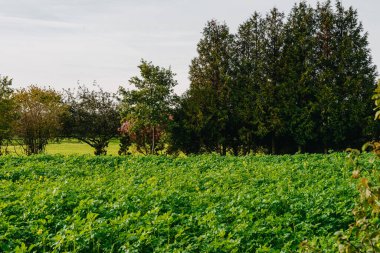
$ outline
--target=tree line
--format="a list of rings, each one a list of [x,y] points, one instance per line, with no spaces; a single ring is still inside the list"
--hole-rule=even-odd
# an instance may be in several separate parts
[[[231,33],[228,26],[215,20],[209,21],[203,29],[202,37],[197,46],[197,56],[191,61],[189,73],[190,87],[182,96],[175,95],[173,89],[177,84],[170,68],[163,68],[143,60],[139,66],[140,76],[132,77],[128,82],[136,88],[129,90],[121,87],[116,95],[98,88],[91,90],[83,85],[74,91],[58,92],[50,88],[41,88],[34,86],[14,91],[11,86],[12,79],[3,76],[0,81],[0,146],[10,140],[18,139],[27,154],[42,153],[49,140],[63,137],[79,139],[93,147],[96,155],[105,154],[107,145],[112,138],[120,138],[120,154],[128,154],[131,144],[142,154],[174,153],[183,152],[187,154],[213,152],[223,155],[227,154],[242,155],[254,152],[281,153],[308,152],[323,152],[358,146],[366,140],[378,137],[379,127],[373,122],[371,97],[375,87],[376,67],[372,62],[367,36],[358,18],[357,11],[351,7],[345,8],[339,0],[334,4],[328,1],[313,7],[305,2],[296,3],[287,16],[275,8],[264,15],[256,12],[240,26],[235,34]]]
[[[245,154],[262,148],[272,153],[286,153],[300,151],[319,152],[359,145],[365,140],[376,137],[378,132],[372,118],[371,96],[375,86],[376,68],[372,62],[366,33],[358,19],[357,11],[351,7],[346,9],[338,0],[334,6],[329,1],[319,4],[314,8],[304,2],[294,5],[288,16],[274,8],[264,16],[256,12],[240,26],[236,34],[231,34],[227,25],[213,20],[207,23],[197,47],[198,55],[190,64],[190,88],[181,101],[181,108],[175,118],[180,122],[175,130],[174,142],[180,149],[195,153],[204,151],[225,154],[229,151],[235,154]]]

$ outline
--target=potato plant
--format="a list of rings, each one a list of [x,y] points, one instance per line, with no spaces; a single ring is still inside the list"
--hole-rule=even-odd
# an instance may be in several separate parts
[[[305,155],[226,157],[209,155],[185,157],[124,157],[56,156],[42,155],[27,157],[0,157],[0,251],[31,252],[295,252],[304,243],[320,242],[327,251],[336,252],[334,232],[347,229],[353,221],[352,211],[357,194],[355,181],[351,179],[352,171],[345,166],[345,154],[336,153],[327,155]]]

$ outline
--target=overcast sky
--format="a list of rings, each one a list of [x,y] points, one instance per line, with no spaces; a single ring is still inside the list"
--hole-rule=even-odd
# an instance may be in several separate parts
[[[192,58],[196,55],[196,45],[200,38],[202,29],[208,20],[213,19],[227,22],[232,32],[255,11],[265,13],[274,6],[287,13],[296,1],[292,0],[124,0],[0,0],[0,74],[13,78],[15,87],[24,87],[31,84],[37,84],[41,86],[51,86],[57,89],[76,87],[78,83],[91,85],[94,80],[107,90],[114,91],[121,85],[127,87],[129,78],[138,74],[137,66],[142,58],[164,67],[171,67],[175,74],[179,84],[175,91],[180,94],[189,87],[188,67]],[[379,0],[342,0],[345,6],[353,6],[359,11],[359,18],[368,32],[374,63],[380,66],[380,29]],[[314,5],[316,1],[307,1]]]

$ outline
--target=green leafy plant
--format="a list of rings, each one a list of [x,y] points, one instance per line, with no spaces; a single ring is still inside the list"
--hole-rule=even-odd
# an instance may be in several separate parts
[[[350,181],[351,175],[344,167],[345,153],[334,153],[327,155],[248,156],[242,157],[208,155],[184,157],[154,156],[53,156],[43,155],[24,157],[0,156],[0,252],[26,252],[30,249],[35,252],[231,252],[296,252],[303,241],[323,241],[324,249],[334,249],[333,232],[347,228],[353,221],[352,213],[356,192],[355,185]]]
[[[369,147],[376,156],[370,158],[369,163],[363,166],[358,163],[359,151],[351,152],[349,158],[355,170],[353,172],[352,177],[358,180],[358,189],[360,193],[360,199],[353,211],[355,217],[355,221],[345,233],[341,232],[337,232],[339,243],[339,248],[340,252],[380,252],[380,172],[379,167],[374,165],[376,157],[380,157],[380,142],[375,141],[364,144],[363,151],[367,150]],[[375,120],[380,119],[380,83],[379,81],[373,97],[375,101],[376,109]]]

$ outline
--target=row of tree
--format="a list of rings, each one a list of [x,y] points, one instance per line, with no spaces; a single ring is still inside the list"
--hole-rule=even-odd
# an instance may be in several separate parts
[[[50,139],[61,137],[76,138],[94,147],[96,155],[105,154],[110,139],[120,136],[120,154],[127,154],[129,146],[134,145],[139,152],[146,154],[185,152],[190,153],[215,152],[224,155],[229,152],[236,155],[256,152],[260,150],[273,153],[289,153],[298,151],[319,152],[359,145],[366,140],[377,137],[380,129],[373,123],[371,95],[375,87],[376,69],[372,62],[366,34],[353,8],[345,9],[339,0],[334,6],[328,1],[313,8],[305,2],[295,5],[287,17],[274,7],[265,17],[256,12],[240,26],[236,34],[231,34],[227,25],[213,20],[207,23],[197,47],[198,55],[190,64],[190,89],[180,97],[174,95],[173,88],[177,83],[171,70],[155,66],[151,62],[142,61],[139,67],[140,75],[130,79],[130,84],[136,87],[130,91],[120,87],[118,94],[111,94],[100,89],[92,90],[82,86],[75,91],[68,90],[61,94],[51,89],[44,89],[33,86],[13,92],[11,88],[11,79],[5,78],[0,79],[0,145],[7,140],[19,139],[27,154],[42,152]]]
[[[192,62],[190,68],[190,90],[184,95],[180,109],[175,116],[178,122],[173,141],[178,148],[190,152],[214,151],[225,155],[229,150],[235,154],[245,154],[263,147],[273,153],[283,153],[299,151],[318,152],[358,145],[366,139],[375,137],[378,133],[372,119],[372,105],[371,96],[375,87],[376,69],[372,62],[367,37],[360,22],[356,11],[352,8],[345,9],[339,0],[334,6],[328,1],[319,4],[314,8],[304,2],[295,5],[287,17],[275,8],[264,16],[254,13],[247,21],[240,25],[236,34],[231,34],[226,24],[210,21],[203,30],[203,37],[198,44],[198,55]]]
[[[140,67],[141,77],[135,76],[129,81],[137,88],[133,90],[120,89],[117,95],[110,93],[95,85],[91,91],[88,87],[80,86],[75,90],[67,90],[59,92],[51,88],[42,88],[34,86],[18,90],[12,90],[12,80],[7,77],[0,78],[0,152],[8,152],[7,146],[21,146],[27,155],[43,153],[49,141],[65,138],[74,138],[87,144],[94,148],[94,155],[101,155],[106,154],[106,149],[112,138],[120,138],[120,154],[127,154],[130,146],[134,145],[138,151],[144,154],[157,154],[167,147],[168,124],[173,121],[171,112],[175,109],[174,102],[178,97],[174,95],[173,88],[177,83],[171,70],[158,67],[149,62],[142,61]]]

